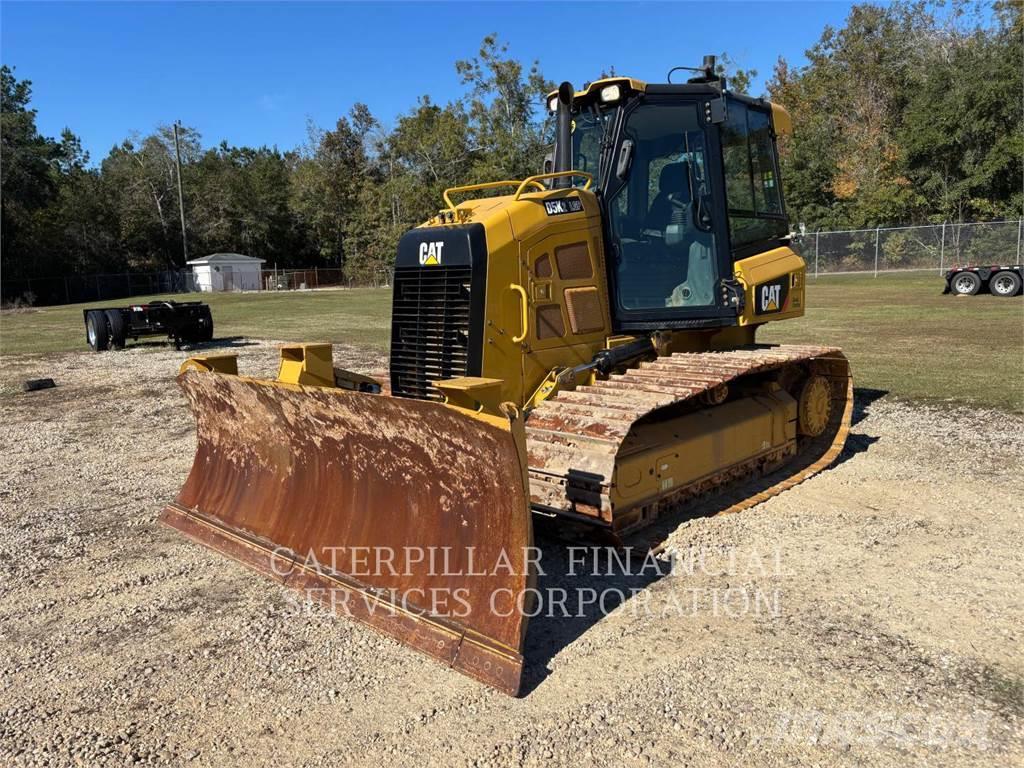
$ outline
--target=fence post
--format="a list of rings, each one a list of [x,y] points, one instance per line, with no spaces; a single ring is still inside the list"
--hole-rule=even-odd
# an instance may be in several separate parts
[[[319,283],[318,282],[318,266],[314,265],[314,287],[318,288]]]
[[[1021,235],[1022,225],[1024,225],[1024,219],[1019,219],[1018,222],[1017,245],[1016,252],[1016,264],[1021,264]]]
[[[875,251],[874,260],[874,277],[877,278],[878,270],[879,244],[879,238],[880,230],[876,227]]]
[[[940,245],[940,255],[939,272],[941,275],[944,270],[944,251],[946,231],[946,223],[947,222],[943,221],[942,225]]]
[[[819,239],[820,235],[820,230],[815,233],[815,253],[814,272],[814,276],[816,280],[818,276]]]

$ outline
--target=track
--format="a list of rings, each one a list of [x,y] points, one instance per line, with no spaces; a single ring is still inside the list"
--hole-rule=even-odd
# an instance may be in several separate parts
[[[848,434],[852,409],[852,385],[848,362],[837,347],[795,346],[763,346],[720,352],[674,354],[643,363],[639,367],[572,391],[564,391],[539,405],[526,420],[531,502],[540,509],[611,521],[610,489],[618,453],[628,448],[632,425],[656,411],[691,401],[713,398],[716,389],[741,377],[799,364],[828,377],[832,386],[832,418],[824,433],[817,438],[800,441],[796,450],[768,452],[745,464],[731,466],[712,476],[674,490],[643,511],[644,522],[694,496],[714,490],[736,490],[738,484],[770,474],[773,481],[748,494],[736,493],[726,506],[727,511],[737,511],[760,502],[795,485],[828,465],[838,454]],[[774,473],[784,461],[787,468]]]

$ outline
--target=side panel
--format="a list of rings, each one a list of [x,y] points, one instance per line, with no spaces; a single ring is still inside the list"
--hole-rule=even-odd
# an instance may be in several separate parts
[[[514,237],[507,213],[499,207],[485,219],[488,250],[488,275],[484,316],[481,321],[482,337],[482,364],[479,376],[501,380],[500,401],[522,403],[522,345],[512,340],[521,333],[522,315],[521,296],[510,286],[519,284],[520,276],[518,252],[520,246]]]
[[[488,253],[488,276],[481,377],[503,380],[501,398],[523,405],[553,367],[566,367],[590,361],[611,331],[598,206],[593,194],[574,189],[525,194],[517,201],[506,200],[504,207],[491,209],[486,217]],[[568,199],[579,200],[580,205],[548,207],[545,202]]]
[[[600,230],[595,219],[575,223],[553,224],[521,244],[522,259],[521,269],[530,300],[528,336],[523,345],[525,394],[529,396],[554,367],[567,367],[589,362],[603,346],[611,331]]]
[[[805,307],[805,262],[789,246],[776,248],[735,262],[734,274],[744,287],[745,299],[744,311],[739,318],[739,325],[751,325],[803,316]]]

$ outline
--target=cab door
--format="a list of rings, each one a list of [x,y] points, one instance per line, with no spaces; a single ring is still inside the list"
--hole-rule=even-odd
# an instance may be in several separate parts
[[[608,212],[609,274],[613,284],[611,309],[617,331],[721,325],[737,315],[721,282],[733,278],[725,216],[718,214],[724,210],[718,130],[707,122],[709,117],[699,97],[665,94],[653,95],[626,108],[613,157],[621,156],[623,142],[632,141],[632,160],[627,178],[611,177],[605,189],[605,205]]]

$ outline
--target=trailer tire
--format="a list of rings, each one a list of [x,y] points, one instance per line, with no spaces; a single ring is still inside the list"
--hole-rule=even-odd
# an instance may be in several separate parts
[[[90,310],[86,316],[87,338],[90,347],[97,353],[108,349],[109,334],[109,330],[106,316],[103,311],[97,310]]]
[[[122,313],[118,310],[106,310],[105,315],[109,329],[110,341],[110,345],[112,349],[123,349],[126,343],[127,330]]]
[[[210,311],[209,307],[205,307],[203,315],[205,322],[200,335],[200,341],[204,342],[208,342],[212,341],[214,328],[213,325],[212,313]]]
[[[972,272],[962,272],[953,276],[950,280],[950,287],[952,292],[956,295],[973,295],[977,294],[981,287],[981,280],[978,275]]]
[[[1017,294],[1021,289],[1021,279],[1016,273],[1009,271],[1000,271],[991,277],[989,281],[989,290],[992,295],[1004,297],[1011,297]]]

